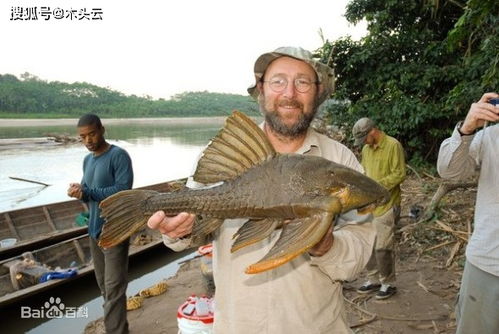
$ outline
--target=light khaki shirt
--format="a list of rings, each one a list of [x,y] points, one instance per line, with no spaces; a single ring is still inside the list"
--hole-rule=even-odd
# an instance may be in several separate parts
[[[260,260],[268,251],[282,232],[278,229],[267,239],[232,253],[230,249],[233,242],[232,236],[246,220],[242,219],[226,220],[214,237],[213,268],[216,288],[214,334],[262,334],[297,333],[301,334],[338,333],[351,333],[345,317],[342,290],[342,281],[352,279],[363,269],[369,258],[374,244],[375,234],[371,221],[372,215],[359,216],[352,211],[341,217],[334,234],[334,242],[332,248],[323,257],[312,257],[306,253],[279,267],[259,274],[248,275],[243,272],[247,266]],[[324,157],[362,172],[363,169],[351,151],[343,145],[310,129],[303,145],[297,153]],[[184,239],[173,243],[171,239],[165,237],[165,244],[176,251],[187,247],[187,243]]]

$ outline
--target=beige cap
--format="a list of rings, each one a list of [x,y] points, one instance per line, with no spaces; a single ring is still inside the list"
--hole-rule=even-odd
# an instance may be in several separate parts
[[[281,47],[271,52],[262,54],[256,61],[254,67],[255,83],[247,89],[248,92],[253,98],[258,99],[259,91],[256,89],[257,83],[261,81],[267,68],[271,62],[278,58],[285,56],[291,57],[305,62],[311,66],[316,72],[319,82],[323,85],[324,89],[318,100],[319,101],[318,105],[322,104],[334,91],[334,73],[333,69],[313,58],[312,53],[300,47]]]
[[[355,139],[354,144],[354,145],[358,146],[363,145],[368,134],[375,126],[375,122],[370,119],[366,117],[365,117],[358,120],[353,127],[352,133]]]

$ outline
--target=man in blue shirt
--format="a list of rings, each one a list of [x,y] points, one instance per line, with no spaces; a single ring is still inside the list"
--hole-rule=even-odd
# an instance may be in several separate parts
[[[133,172],[131,160],[127,152],[123,149],[117,146],[109,144],[104,137],[105,130],[99,117],[93,114],[85,114],[79,120],[77,126],[79,136],[84,144],[91,153],[84,158],[83,167],[83,177],[81,183],[71,183],[67,192],[68,196],[83,200],[89,206],[89,216],[88,229],[91,253],[94,264],[95,276],[102,295],[104,299],[104,323],[107,334],[114,333],[128,333],[128,324],[126,316],[126,296],[128,264],[128,256],[129,240],[109,249],[101,249],[97,244],[104,222],[100,215],[99,203],[106,198],[120,191],[132,188],[133,178]]]

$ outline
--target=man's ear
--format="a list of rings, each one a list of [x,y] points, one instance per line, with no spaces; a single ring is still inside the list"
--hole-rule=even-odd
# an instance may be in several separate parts
[[[103,126],[101,127],[102,135],[106,134],[105,133],[105,127]]]
[[[263,92],[263,85],[262,81],[258,81],[256,87],[257,91],[258,89],[259,94],[262,94]]]

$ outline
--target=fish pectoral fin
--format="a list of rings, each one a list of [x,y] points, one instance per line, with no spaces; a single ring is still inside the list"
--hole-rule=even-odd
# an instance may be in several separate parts
[[[197,215],[194,222],[193,228],[191,234],[191,244],[194,245],[203,244],[207,240],[207,236],[211,235],[213,232],[223,224],[223,219],[216,218],[212,217],[208,217],[201,215]]]
[[[234,235],[235,240],[231,248],[232,253],[242,248],[250,245],[262,240],[271,235],[271,234],[277,227],[282,221],[281,219],[267,218],[268,219],[254,220],[250,220],[243,224],[239,229]]]
[[[207,184],[233,179],[240,175],[250,168],[259,164],[275,156],[276,153],[263,131],[246,115],[235,110],[227,119],[224,126],[204,151],[198,162],[197,168],[193,176],[195,181]]]
[[[311,248],[320,241],[331,225],[333,217],[333,214],[325,212],[308,217],[295,219],[284,225],[283,229],[279,238],[266,255],[258,262],[249,266],[245,272],[248,274],[253,274],[265,271],[281,265],[293,259]]]

